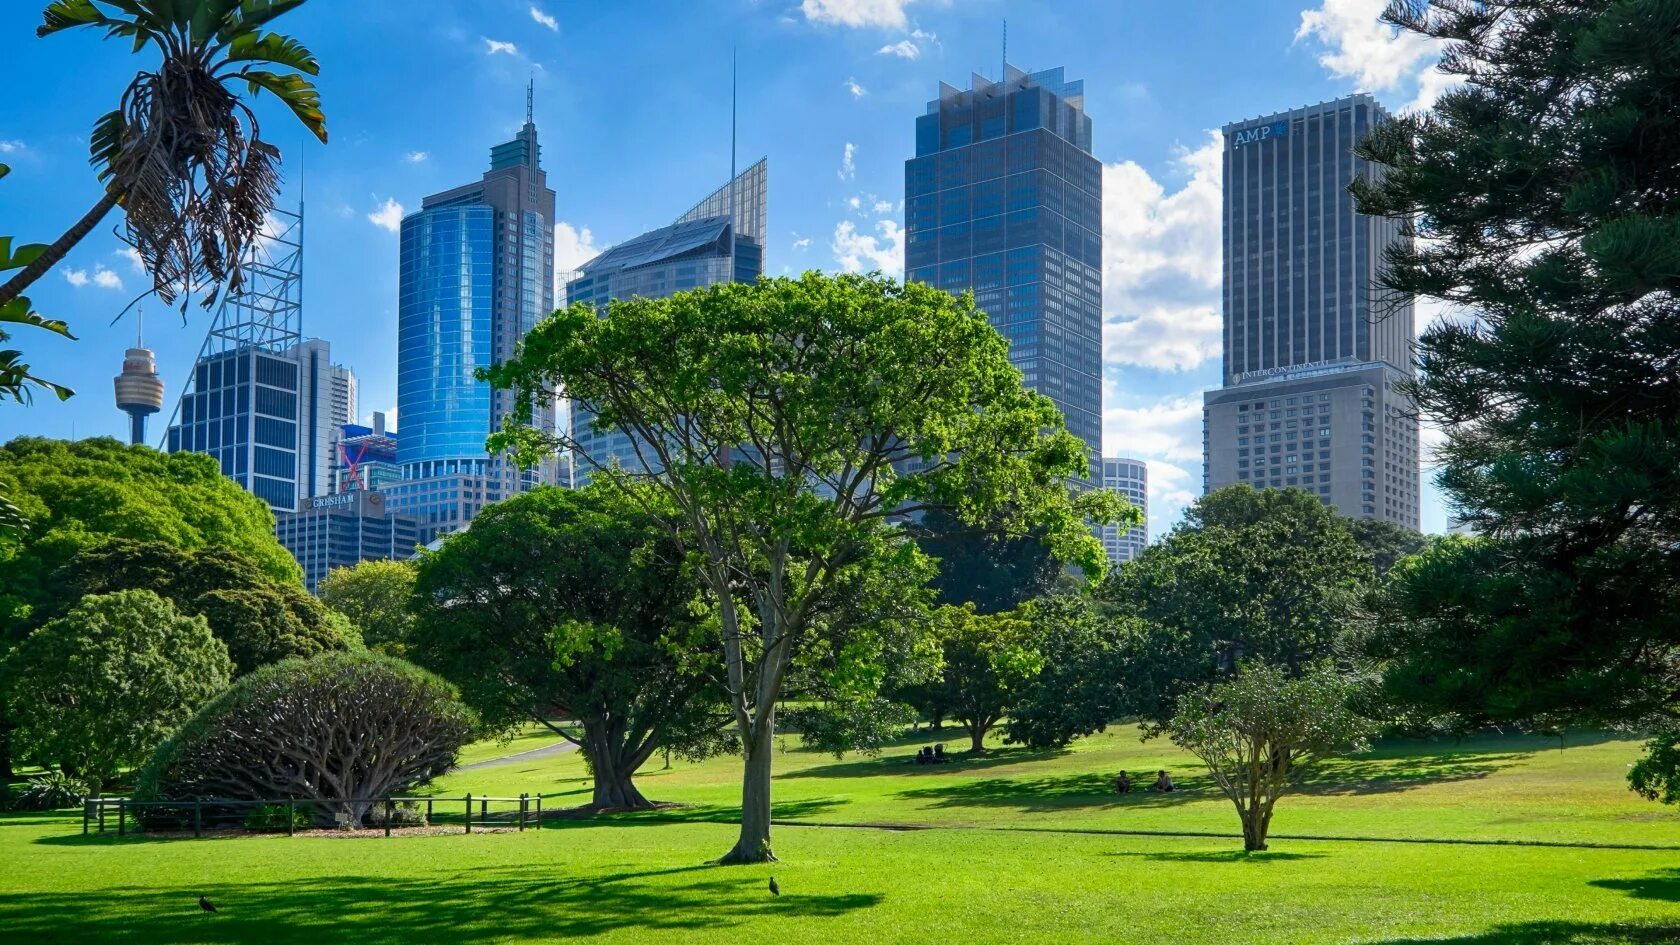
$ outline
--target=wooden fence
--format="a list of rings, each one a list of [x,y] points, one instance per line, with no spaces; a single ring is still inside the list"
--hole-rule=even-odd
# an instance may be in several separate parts
[[[393,827],[460,823],[468,834],[476,827],[515,826],[520,832],[531,826],[541,830],[543,795],[522,794],[516,797],[468,794],[460,797],[416,796],[392,796],[380,798],[300,798],[262,799],[200,798],[169,800],[140,800],[124,797],[87,798],[83,803],[82,833],[114,831],[121,837],[134,830],[191,829],[194,837],[201,837],[206,829],[236,829],[254,832],[285,832],[289,837],[297,832],[301,814],[306,830],[315,827],[323,810],[332,812],[339,826],[349,827],[349,807],[366,804],[365,821],[377,812],[386,837],[392,835]],[[424,818],[415,823],[399,824],[395,822],[419,810],[424,807]],[[283,823],[253,826],[251,815],[261,812],[265,818]]]

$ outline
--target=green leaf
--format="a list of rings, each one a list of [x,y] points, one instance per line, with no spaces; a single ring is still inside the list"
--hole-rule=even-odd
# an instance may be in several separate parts
[[[281,74],[265,71],[248,69],[236,74],[249,82],[251,90],[266,89],[282,100],[306,127],[324,144],[328,139],[325,118],[320,107],[320,96],[314,85],[302,76],[295,74]]]
[[[312,76],[319,73],[318,62],[308,49],[295,39],[276,33],[257,34],[245,33],[234,38],[226,57],[228,61],[253,61],[268,62],[290,67]]]
[[[27,244],[20,247],[14,252],[10,249],[13,237],[0,237],[0,271],[21,268],[27,266],[45,252],[49,248],[44,244]]]
[[[240,5],[239,21],[242,28],[253,28],[264,24],[302,5],[306,0],[244,0]]]
[[[54,0],[43,13],[43,24],[37,28],[37,37],[44,37],[63,30],[77,27],[94,25],[117,26],[121,22],[108,17],[89,0]]]
[[[64,321],[46,318],[38,313],[30,310],[28,298],[18,297],[0,307],[0,323],[19,324],[43,329],[73,340],[75,336],[69,332],[67,325]]]
[[[114,172],[114,166],[123,148],[127,134],[126,120],[120,110],[113,110],[97,120],[90,135],[90,163],[97,169],[99,179],[105,182]]]

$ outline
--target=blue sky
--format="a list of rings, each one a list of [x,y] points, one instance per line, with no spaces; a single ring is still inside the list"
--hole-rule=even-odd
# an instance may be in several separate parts
[[[610,245],[672,219],[725,179],[729,168],[729,58],[739,50],[741,165],[767,154],[770,166],[768,271],[901,269],[903,162],[913,151],[913,123],[942,80],[967,87],[970,72],[998,75],[1005,17],[1011,64],[1030,70],[1060,66],[1084,81],[1098,159],[1104,162],[1105,452],[1147,458],[1152,474],[1151,533],[1163,532],[1200,489],[1200,392],[1219,383],[1219,163],[1211,131],[1227,122],[1364,89],[1396,109],[1429,102],[1440,87],[1433,48],[1377,24],[1383,0],[798,0],[474,0],[314,0],[277,24],[316,52],[332,142],[322,147],[269,101],[257,100],[265,136],[286,151],[288,203],[299,199],[300,168],[308,167],[304,331],[331,342],[335,358],[358,372],[362,414],[395,405],[396,221],[426,195],[476,178],[487,166],[489,146],[509,137],[523,120],[525,82],[533,75],[545,166],[558,197],[557,266],[567,270]],[[14,172],[0,187],[0,230],[24,241],[50,241],[99,196],[85,158],[88,129],[146,60],[90,31],[35,39],[41,0],[0,4],[0,53],[15,78],[0,118],[0,157]],[[31,292],[39,310],[70,321],[79,342],[28,332],[18,336],[41,373],[78,389],[72,401],[0,409],[0,441],[25,433],[58,436],[124,435],[127,419],[112,406],[111,381],[135,332],[134,320],[110,321],[146,284],[114,234],[114,215]],[[195,307],[183,317],[152,304],[144,328],[174,402],[210,317]],[[1425,530],[1444,528],[1438,492],[1427,489]]]

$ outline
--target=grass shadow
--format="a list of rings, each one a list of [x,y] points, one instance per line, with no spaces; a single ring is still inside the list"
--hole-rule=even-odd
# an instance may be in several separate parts
[[[1110,776],[1102,773],[1082,773],[1038,778],[998,778],[978,779],[906,789],[896,793],[895,797],[926,802],[934,808],[969,807],[990,807],[1032,813],[1080,808],[1151,808],[1177,806],[1217,795],[1210,777],[1188,776],[1177,780],[1178,790],[1167,794],[1141,790],[1125,795],[1115,794]]]
[[[1487,931],[1452,937],[1406,938],[1372,940],[1369,945],[1670,945],[1680,940],[1680,925],[1632,923],[1589,923],[1558,921],[1544,921],[1501,925]]]
[[[1428,785],[1482,779],[1529,758],[1528,752],[1441,752],[1430,755],[1399,755],[1392,757],[1359,757],[1340,759],[1299,784],[1296,790],[1304,794],[1324,796],[1380,794],[1407,790]]]
[[[1165,862],[1177,862],[1211,864],[1216,863],[1261,863],[1271,861],[1289,861],[1325,858],[1330,854],[1277,851],[1250,852],[1241,850],[1186,852],[1159,852],[1119,851],[1103,854],[1112,857],[1137,858]]]
[[[1669,869],[1656,873],[1634,878],[1612,878],[1595,880],[1588,884],[1596,887],[1624,892],[1636,898],[1676,902],[1680,902],[1680,869]]]
[[[916,765],[913,755],[882,755],[878,757],[811,767],[777,774],[778,779],[954,774],[1051,759],[1070,754],[1067,748],[1033,749],[1023,747],[992,748],[983,755],[951,752],[946,763],[934,765]]]
[[[770,917],[829,918],[880,905],[882,896],[871,894],[768,896],[761,871],[705,866],[629,871],[584,878],[533,876],[529,870],[504,869],[440,872],[420,877],[342,877],[315,879],[304,888],[295,883],[225,883],[179,890],[124,887],[102,890],[98,896],[33,892],[26,895],[0,895],[0,925],[14,941],[85,945],[121,940],[218,943],[261,941],[278,945],[317,945],[321,942],[353,941],[367,945],[407,945],[414,942],[468,943],[595,936],[619,930],[635,930],[642,940],[657,940],[662,933],[735,927]],[[197,896],[208,896],[221,910],[213,916],[199,912]]]

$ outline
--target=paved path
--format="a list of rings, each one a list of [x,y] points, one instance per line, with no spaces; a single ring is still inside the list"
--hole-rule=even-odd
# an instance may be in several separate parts
[[[577,750],[577,746],[568,740],[560,739],[557,743],[506,756],[454,767],[451,772],[469,771],[558,755]]]

